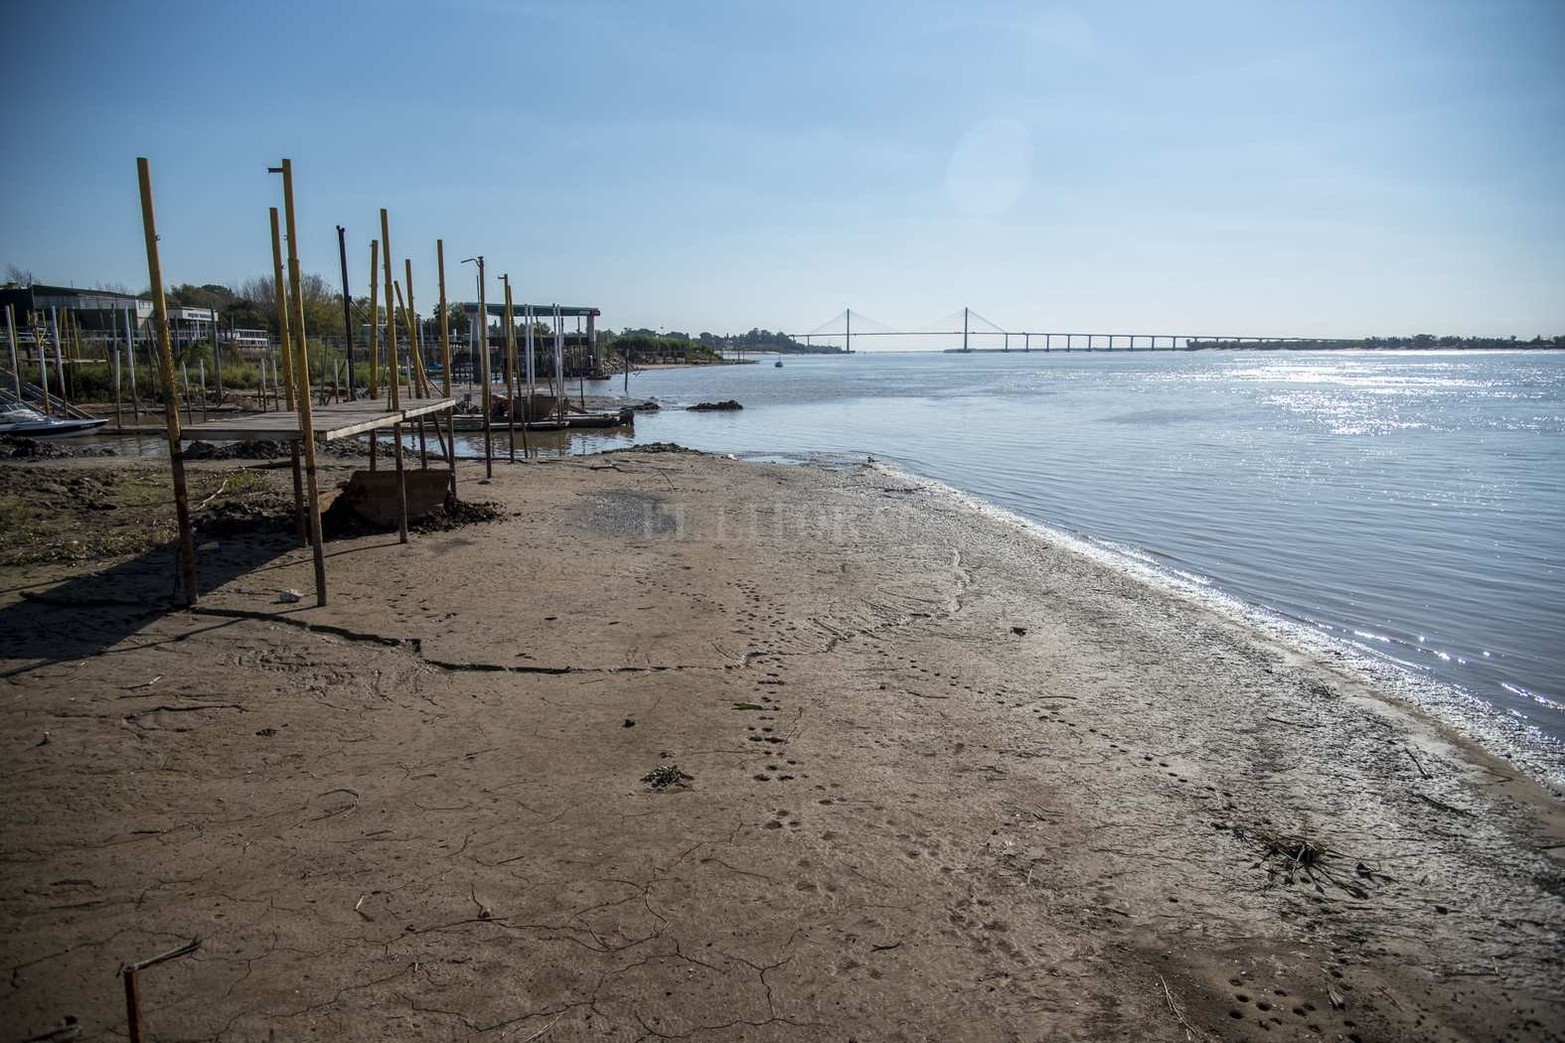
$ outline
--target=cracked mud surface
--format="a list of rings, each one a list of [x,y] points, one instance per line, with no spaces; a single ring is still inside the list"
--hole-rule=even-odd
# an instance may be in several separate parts
[[[329,546],[330,606],[272,604],[278,589],[311,589],[309,556],[287,548],[259,549],[193,612],[163,613],[139,591],[169,568],[160,558],[93,577],[41,568],[4,570],[0,614],[3,833],[0,837],[0,1027],[14,1039],[79,1018],[84,1040],[125,1037],[118,966],[200,936],[199,952],[147,971],[141,982],[147,1038],[165,1040],[829,1040],[1537,1040],[1565,1038],[1559,981],[1565,908],[1560,805],[1525,779],[1374,693],[1343,666],[1319,662],[883,471],[749,465],[689,454],[621,454],[497,469],[480,494],[516,513],[500,523],[413,538],[366,537]],[[1256,838],[1276,833],[1326,845],[1319,877],[1294,874]],[[661,790],[641,781],[661,765],[689,777]]]

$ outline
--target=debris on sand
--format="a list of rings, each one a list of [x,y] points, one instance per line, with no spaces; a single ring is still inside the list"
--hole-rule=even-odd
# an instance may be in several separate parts
[[[681,446],[676,443],[656,442],[606,450],[598,455],[610,455],[620,453],[673,453],[703,455],[702,451]]]
[[[677,764],[670,763],[658,765],[642,777],[640,781],[646,784],[649,789],[656,791],[665,791],[674,788],[684,788],[686,782],[692,780],[693,776],[683,773]]]
[[[1270,830],[1235,827],[1233,831],[1236,837],[1258,845],[1262,850],[1261,858],[1255,865],[1265,867],[1270,883],[1280,879],[1285,886],[1301,881],[1312,885],[1318,893],[1325,894],[1323,883],[1333,885],[1357,899],[1369,898],[1369,892],[1354,882],[1340,878],[1334,867],[1342,857],[1325,843],[1298,835],[1275,832]],[[1388,878],[1358,861],[1355,867],[1355,876],[1366,881]]]
[[[112,447],[96,443],[73,443],[19,436],[0,436],[0,458],[19,459],[54,459],[113,456],[118,455]]]
[[[436,508],[415,525],[411,526],[415,531],[424,532],[450,531],[468,525],[499,521],[507,515],[505,509],[498,503],[476,500],[459,500]]]

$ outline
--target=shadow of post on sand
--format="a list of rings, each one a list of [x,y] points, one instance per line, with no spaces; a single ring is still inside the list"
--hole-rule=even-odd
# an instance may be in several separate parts
[[[39,666],[96,655],[146,627],[151,621],[181,609],[174,601],[177,570],[175,547],[166,544],[102,569],[81,573],[50,585],[21,591],[19,600],[0,609],[0,657],[15,661],[0,677],[17,676]],[[205,596],[236,578],[297,549],[297,543],[284,533],[263,533],[228,539],[198,554],[198,593]]]

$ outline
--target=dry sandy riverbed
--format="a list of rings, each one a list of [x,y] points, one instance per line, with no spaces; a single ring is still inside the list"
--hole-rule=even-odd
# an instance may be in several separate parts
[[[281,588],[310,589],[310,560],[280,536],[224,537],[202,559],[209,592],[196,612],[163,612],[171,570],[164,551],[98,564],[45,563],[0,567],[3,996],[0,1023],[11,1040],[77,1019],[85,1040],[125,1035],[118,966],[200,937],[200,951],[145,972],[147,1036],[162,1040],[596,1039],[823,1040],[1562,1039],[1563,823],[1559,799],[1376,692],[1345,665],[1317,660],[888,471],[752,465],[691,454],[633,452],[498,468],[490,486],[464,467],[463,494],[503,503],[506,519],[412,539],[371,535],[330,545],[331,605],[273,603]],[[0,487],[25,490],[43,465],[5,464]],[[1288,865],[1301,840],[1324,849],[1313,876]],[[124,461],[71,461],[82,472],[129,466]],[[660,791],[642,780],[659,769],[680,782]]]

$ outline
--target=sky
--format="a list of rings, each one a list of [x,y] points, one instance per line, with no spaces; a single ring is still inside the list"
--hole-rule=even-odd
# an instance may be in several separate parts
[[[267,207],[280,204],[280,182],[265,169],[287,155],[295,167],[303,267],[339,282],[335,226],[347,226],[352,290],[364,294],[379,208],[389,209],[393,256],[413,258],[420,311],[433,297],[436,237],[444,237],[451,297],[473,296],[473,254],[512,278],[519,301],[598,305],[604,326],[710,331],[839,329],[847,307],[857,328],[925,329],[966,306],[1006,330],[1322,337],[1427,333],[1532,337],[1565,334],[1565,5],[1558,0],[1010,3],[489,0],[407,3],[58,0],[8,5],[0,189],[0,264],[26,268],[41,282],[145,288],[147,278],[134,159],[151,159],[166,279],[234,284],[270,271]]]

